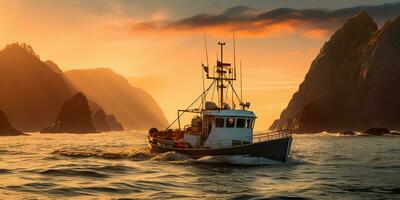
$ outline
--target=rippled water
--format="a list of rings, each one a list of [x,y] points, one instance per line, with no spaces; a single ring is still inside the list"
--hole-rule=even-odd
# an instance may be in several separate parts
[[[373,137],[359,136],[295,135],[289,162],[284,164],[266,159],[239,156],[223,157],[205,157],[195,161],[184,155],[173,153],[154,155],[147,152],[145,140],[146,133],[122,132],[109,133],[80,135],[72,134],[42,134],[34,133],[29,136],[0,137],[0,199],[60,199],[64,198],[83,199],[178,198],[185,199],[191,198],[204,199],[257,199],[261,198],[284,199],[400,199],[400,137],[390,136]]]

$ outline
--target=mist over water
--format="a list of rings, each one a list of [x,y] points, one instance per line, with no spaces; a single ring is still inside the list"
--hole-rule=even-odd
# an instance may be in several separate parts
[[[149,153],[146,147],[146,134],[135,132],[113,132],[97,134],[45,134],[33,133],[28,136],[0,137],[0,199],[22,198],[33,199],[94,199],[149,198],[158,199],[163,198],[250,199],[266,198],[275,199],[295,198],[302,199],[393,199],[400,198],[400,137],[390,136],[341,136],[324,134],[316,135],[295,135],[290,158],[286,164],[262,158],[254,158],[242,156],[216,157],[206,157],[196,160],[184,155],[171,152],[157,155]]]

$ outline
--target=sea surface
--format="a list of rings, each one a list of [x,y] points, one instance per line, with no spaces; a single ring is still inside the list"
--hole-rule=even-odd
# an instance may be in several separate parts
[[[157,155],[149,153],[146,147],[146,133],[136,132],[112,132],[97,134],[48,134],[32,133],[28,136],[0,137],[0,199],[170,199],[318,199],[400,199],[400,136],[342,136],[326,134],[310,135],[295,135],[289,162],[282,163],[266,159],[241,156],[219,157],[206,157],[196,160],[173,152]]]

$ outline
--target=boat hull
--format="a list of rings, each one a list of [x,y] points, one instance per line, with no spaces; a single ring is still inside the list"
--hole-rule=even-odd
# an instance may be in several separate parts
[[[239,155],[245,155],[253,157],[262,157],[283,162],[287,161],[292,141],[292,137],[286,137],[273,140],[264,141],[250,144],[225,148],[213,149],[189,149],[177,148],[162,146],[153,143],[149,143],[150,150],[154,153],[162,153],[170,151],[173,151],[184,154],[194,157],[213,156]]]

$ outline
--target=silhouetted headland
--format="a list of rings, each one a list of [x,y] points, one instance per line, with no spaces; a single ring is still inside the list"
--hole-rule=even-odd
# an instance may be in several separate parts
[[[54,72],[46,63],[42,62],[32,48],[28,44],[13,43],[5,47],[0,53],[0,107],[7,115],[9,120],[17,130],[25,131],[38,131],[45,127],[49,126],[56,117],[63,103],[74,94],[74,89],[69,86],[60,73]]]
[[[400,78],[400,16],[393,21],[389,21],[380,29],[370,16],[363,12],[351,18],[325,43],[320,52],[312,63],[304,81],[300,84],[299,89],[293,96],[288,105],[282,112],[280,118],[273,123],[270,129],[285,129],[290,128],[300,133],[310,133],[326,131],[332,132],[345,131],[361,131],[373,127],[383,127],[396,130],[400,129],[399,115],[400,111],[400,92],[399,88]]]

